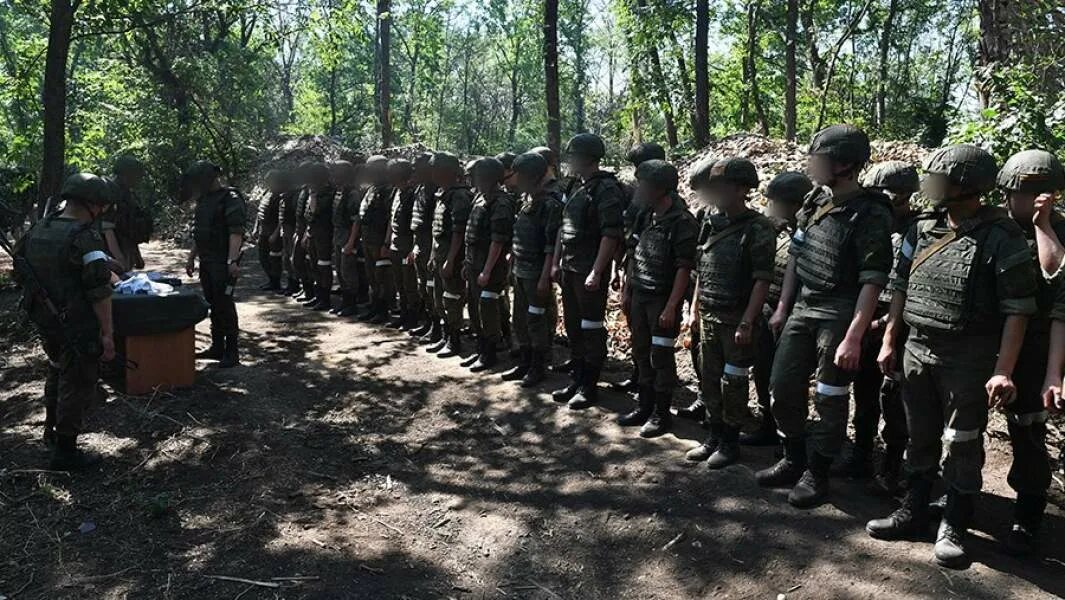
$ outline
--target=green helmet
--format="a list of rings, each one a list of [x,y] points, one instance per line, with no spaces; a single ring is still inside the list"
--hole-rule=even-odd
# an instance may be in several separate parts
[[[485,179],[495,183],[502,181],[505,173],[505,168],[503,163],[497,159],[492,157],[484,157],[474,161],[470,167],[469,171],[472,178],[476,180]]]
[[[497,154],[494,158],[500,162],[503,166],[505,170],[511,170],[513,162],[517,155],[515,153],[507,151]]]
[[[330,172],[325,163],[317,162],[308,166],[306,172],[306,179],[308,183],[324,183],[329,181],[330,177]]]
[[[194,182],[199,185],[204,185],[222,173],[220,167],[208,161],[201,160],[195,162],[185,171],[184,176],[189,182]]]
[[[70,201],[79,201],[89,205],[104,206],[112,203],[112,194],[107,183],[102,178],[90,173],[77,173],[70,176],[64,181],[60,193],[61,198]]]
[[[430,166],[435,169],[445,170],[451,173],[457,174],[461,172],[462,168],[461,162],[457,156],[448,152],[436,152],[430,161]]]
[[[863,187],[884,189],[901,194],[913,194],[919,189],[920,185],[917,169],[913,165],[900,161],[887,161],[874,164],[865,175],[862,182]]]
[[[547,173],[548,169],[548,162],[541,154],[535,151],[530,151],[517,156],[512,164],[512,170],[518,175],[524,178],[537,181],[541,180]]]
[[[861,130],[853,126],[844,124],[830,126],[816,133],[812,139],[808,149],[808,155],[828,155],[834,162],[846,164],[865,164],[871,157],[871,147],[868,135]]]
[[[138,159],[131,155],[125,154],[117,157],[114,162],[113,167],[113,173],[116,175],[121,175],[125,173],[143,173],[145,169],[143,163]]]
[[[417,155],[414,159],[413,165],[416,168],[428,167],[434,155],[430,152],[422,152]]]
[[[1053,192],[1065,188],[1065,171],[1059,159],[1052,153],[1042,150],[1027,150],[1015,154],[1008,159],[997,176],[997,185],[1006,190],[1039,194]]]
[[[756,167],[751,161],[745,158],[733,157],[717,161],[710,169],[706,183],[710,184],[722,181],[753,189],[758,187],[759,179]]]
[[[529,150],[530,153],[535,153],[541,155],[549,166],[557,166],[558,162],[558,157],[554,150],[546,146],[538,146]]]
[[[406,159],[400,158],[393,159],[388,162],[388,171],[393,178],[403,181],[407,180],[413,172],[414,166],[412,162]]]
[[[695,191],[709,182],[710,173],[717,161],[717,160],[711,157],[706,157],[698,162],[690,169],[688,182],[690,187]]]
[[[662,160],[666,160],[666,153],[663,147],[657,143],[649,142],[634,145],[626,155],[626,160],[636,167],[645,162],[653,159]]]
[[[636,176],[638,180],[648,182],[657,188],[668,192],[672,192],[676,190],[679,182],[679,175],[675,166],[663,160],[655,159],[651,159],[640,164],[636,170]]]
[[[597,160],[602,159],[606,154],[606,149],[604,141],[600,136],[590,133],[579,133],[570,139],[566,147],[566,154],[573,156],[580,156]]]
[[[810,179],[805,174],[798,172],[782,172],[772,179],[767,186],[765,196],[771,200],[777,200],[791,204],[801,204],[809,193],[813,190],[814,186]]]
[[[994,158],[987,152],[977,146],[966,144],[959,144],[938,149],[926,159],[924,170],[928,175],[944,175],[952,183],[981,194],[994,190],[998,168]]]

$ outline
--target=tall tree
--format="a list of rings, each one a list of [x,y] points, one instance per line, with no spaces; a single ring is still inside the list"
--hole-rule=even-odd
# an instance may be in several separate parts
[[[797,70],[796,59],[797,47],[797,33],[799,6],[799,0],[787,0],[785,36],[785,82],[784,115],[785,137],[789,142],[795,142],[797,134]]]
[[[43,119],[42,164],[38,192],[38,212],[44,207],[48,198],[58,195],[62,182],[65,161],[66,139],[67,65],[75,16],[80,0],[52,0],[49,15],[49,31],[42,88]]]
[[[393,134],[390,111],[391,95],[391,34],[390,30],[391,20],[391,0],[377,0],[376,22],[377,30],[376,62],[377,66],[376,93],[378,104],[378,115],[382,147],[389,147],[393,146]]]
[[[696,11],[694,45],[695,83],[694,129],[693,134],[696,144],[700,147],[706,146],[709,142],[709,92],[708,47],[709,11],[708,0],[696,0]],[[789,0],[790,3],[798,0]]]
[[[652,36],[641,30],[639,38],[643,43],[645,51],[650,63],[652,82],[658,105],[662,112],[665,124],[667,143],[672,148],[676,148],[679,144],[678,135],[674,115],[673,106],[661,61],[656,41],[657,36]],[[647,0],[636,0],[637,9],[636,14],[638,22],[649,18],[651,13],[647,9]]]
[[[559,98],[558,52],[558,0],[544,0],[543,49],[545,76],[545,92],[547,116],[547,135],[549,147],[557,153],[561,151],[561,124]]]
[[[748,3],[747,12],[747,41],[745,51],[744,74],[745,86],[743,108],[744,116],[743,120],[745,128],[747,124],[748,106],[746,101],[747,97],[753,105],[758,122],[760,131],[764,135],[769,135],[769,126],[758,83],[757,69],[758,57],[758,29],[760,0],[753,0]]]
[[[883,127],[886,121],[887,83],[889,72],[889,53],[893,35],[895,22],[899,11],[899,0],[889,0],[886,14],[881,29],[881,34],[879,42],[879,51],[877,75],[875,124],[878,130]]]
[[[992,93],[990,83],[990,71],[1009,62],[1012,41],[1012,24],[1015,18],[1017,0],[977,0],[980,22],[980,37],[977,50],[976,63],[981,72],[977,76],[977,90],[982,107],[990,106]]]

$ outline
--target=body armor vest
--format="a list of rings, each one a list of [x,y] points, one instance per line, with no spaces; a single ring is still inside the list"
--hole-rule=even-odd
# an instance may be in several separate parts
[[[392,247],[398,251],[407,251],[411,250],[413,236],[412,229],[412,215],[415,199],[414,190],[409,188],[395,188],[392,201],[391,214]]]
[[[790,257],[791,234],[785,227],[778,234],[776,241],[776,250],[774,260],[774,268],[773,279],[770,283],[766,298],[766,303],[771,309],[775,309],[782,293],[783,281]]]
[[[632,281],[635,289],[652,293],[667,293],[671,291],[676,272],[672,240],[673,229],[677,220],[683,217],[683,210],[674,206],[659,220],[654,220],[654,210],[648,210],[641,213],[637,222],[634,226],[634,236],[639,236],[633,252]]]
[[[225,223],[225,210],[228,202],[242,202],[236,190],[229,188],[224,188],[201,196],[197,202],[195,210],[193,228],[193,236],[199,257],[203,260],[208,259],[223,259],[228,255],[229,233],[228,228]]]
[[[297,233],[302,234],[306,231],[307,221],[306,209],[309,196],[308,188],[304,187],[296,192],[296,198],[294,207],[295,221]]]
[[[353,223],[352,215],[350,211],[350,197],[356,191],[352,188],[342,188],[338,192],[333,204],[332,211],[332,221],[335,232],[349,231]]]
[[[597,241],[599,237],[599,225],[593,217],[593,205],[596,200],[597,192],[602,180],[613,179],[613,175],[605,172],[599,172],[582,185],[570,196],[563,209],[562,224],[560,230],[563,243],[568,244],[590,241]]]
[[[392,188],[381,186],[374,186],[368,189],[361,205],[360,217],[362,236],[364,241],[373,245],[379,245],[383,243],[386,237],[390,221],[391,197]]]
[[[282,194],[280,200],[280,218],[282,224],[291,226],[295,224],[296,220],[296,206],[298,198],[298,191],[289,191]]]
[[[436,187],[428,184],[422,184],[415,188],[411,219],[411,229],[415,236],[421,238],[432,232],[432,222],[435,214],[436,192]]]
[[[24,255],[38,282],[57,309],[65,313],[69,323],[89,318],[92,324],[96,322],[91,305],[80,291],[81,278],[80,273],[70,261],[75,237],[91,225],[53,215],[40,222],[27,233],[24,245]],[[24,304],[32,321],[43,329],[53,329],[60,326],[59,321],[37,297],[31,283],[27,281],[24,286]]]
[[[699,275],[700,306],[713,309],[736,308],[747,301],[753,282],[749,274],[749,264],[744,260],[743,251],[748,229],[757,217],[749,214],[745,218],[746,223],[716,240],[709,239],[714,235],[725,230],[731,223],[722,215],[714,215],[710,217],[711,227],[704,228],[707,239],[700,240]]]
[[[270,194],[266,199],[259,204],[258,217],[260,225],[260,229],[264,234],[269,235],[275,229],[279,222],[279,214],[281,199],[281,194]]]
[[[801,244],[796,260],[796,272],[803,286],[815,291],[829,292],[857,281],[857,258],[849,255],[850,241],[857,223],[871,204],[879,201],[879,195],[868,192],[824,214],[816,223],[808,221],[805,230],[796,231],[796,241]],[[815,204],[813,210],[818,210],[819,205]]]

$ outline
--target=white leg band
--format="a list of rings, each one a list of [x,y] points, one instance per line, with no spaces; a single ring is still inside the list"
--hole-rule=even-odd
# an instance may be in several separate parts
[[[328,260],[318,260],[317,262],[317,266],[332,266],[332,262]]]
[[[673,348],[675,345],[676,338],[663,337],[659,336],[653,336],[651,341],[653,346]]]
[[[528,314],[541,315],[546,314],[546,308],[529,305],[528,308]]]
[[[283,256],[283,252],[269,252],[269,256],[272,257],[281,257]]]
[[[581,329],[589,330],[594,329],[601,329],[605,328],[605,323],[602,321],[591,321],[582,319],[580,325]]]
[[[109,258],[105,252],[101,251],[92,251],[83,255],[82,260],[83,265],[86,265],[90,263],[98,260],[102,260],[107,261]]]
[[[980,430],[960,430],[947,427],[943,430],[942,442],[967,442],[976,440],[980,438],[981,432]]]
[[[426,280],[426,287],[429,288],[435,288],[435,280]]]
[[[741,367],[726,363],[723,371],[725,375],[730,375],[734,376],[747,377],[749,373],[749,367]]]
[[[442,295],[445,299],[459,300],[461,299],[461,295],[445,291]]]
[[[499,293],[493,292],[486,290],[482,290],[481,295],[480,293],[480,298],[485,299],[499,299],[500,295]]]
[[[387,266],[391,266],[391,260],[387,259],[380,259],[375,262],[375,266],[380,267]]]
[[[822,382],[817,382],[816,387],[816,393],[827,396],[846,396],[849,394],[849,390],[848,386],[837,386],[826,384]]]

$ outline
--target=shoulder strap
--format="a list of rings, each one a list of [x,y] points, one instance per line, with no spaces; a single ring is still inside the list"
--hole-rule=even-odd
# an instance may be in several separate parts
[[[922,250],[915,256],[910,268],[911,272],[915,270],[924,262],[961,236],[976,230],[983,226],[999,220],[1004,216],[1001,210],[987,209],[979,215],[969,220],[956,229],[952,229],[943,236]]]
[[[743,220],[732,224],[720,231],[710,236],[704,243],[705,248],[710,248],[718,242],[738,232],[747,226],[749,219],[745,219]]]

